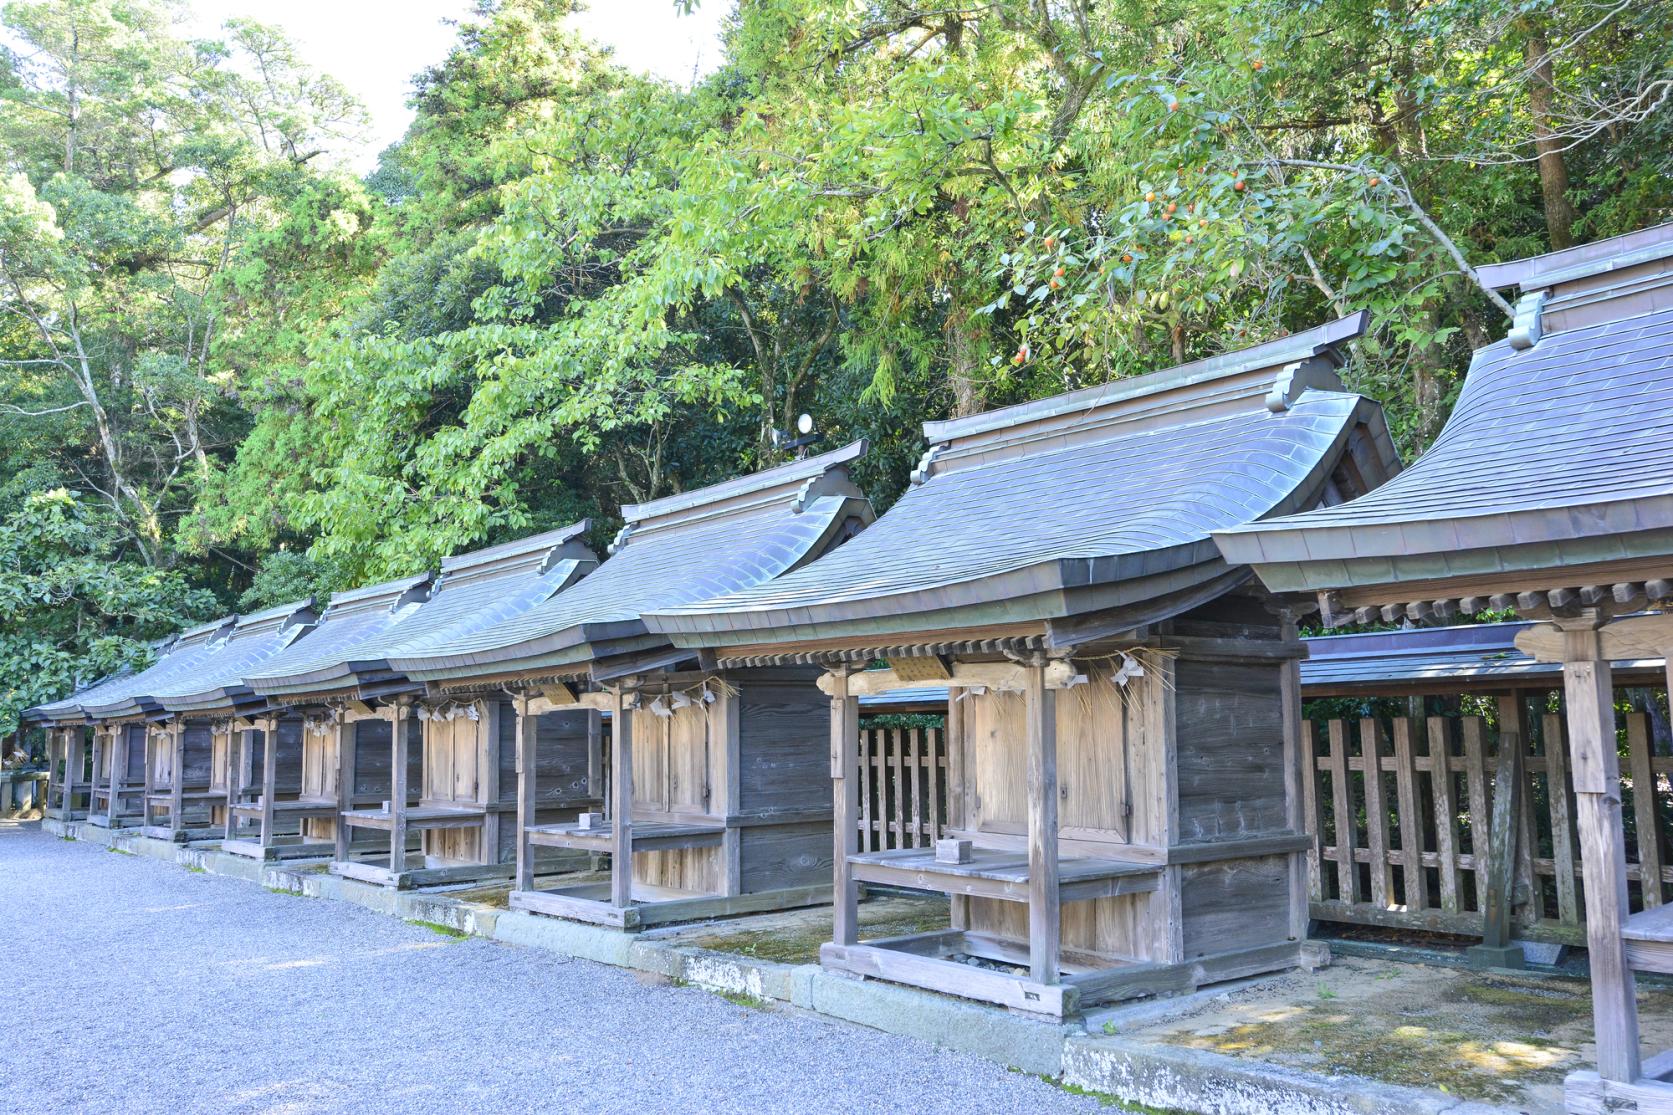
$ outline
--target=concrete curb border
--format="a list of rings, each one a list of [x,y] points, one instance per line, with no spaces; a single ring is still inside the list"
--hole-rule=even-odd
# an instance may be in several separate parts
[[[43,832],[259,884],[273,891],[349,902],[389,916],[441,926],[468,935],[650,973],[724,994],[782,1003],[831,1018],[915,1038],[1083,1089],[1150,1106],[1215,1115],[1515,1115],[1512,1108],[1465,1101],[1441,1092],[1388,1085],[1360,1077],[1316,1075],[1230,1056],[1140,1041],[1132,1037],[1091,1035],[1079,1024],[1060,1025],[953,998],[825,970],[816,964],[792,965],[714,952],[653,933],[634,935],[603,927],[503,909],[438,893],[393,890],[332,875],[304,863],[267,864],[221,852],[217,842],[181,845],[146,837],[133,830],[108,830],[84,822],[41,821]],[[1156,1013],[1156,1004],[1141,1002],[1127,1009],[1134,1016]],[[1123,1016],[1118,1010],[1097,1012],[1099,1018]]]

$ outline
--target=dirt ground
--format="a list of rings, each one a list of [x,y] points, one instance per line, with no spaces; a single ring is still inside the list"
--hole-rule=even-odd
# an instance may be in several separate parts
[[[1562,1112],[1562,1079],[1567,1072],[1592,1060],[1590,1000],[1587,983],[1573,978],[1470,971],[1435,965],[1348,957],[1315,974],[1296,973],[1269,979],[1206,1001],[1188,1011],[1132,1027],[1112,1024],[1111,1031],[1138,1038],[1260,1060],[1320,1073],[1350,1073],[1400,1085],[1433,1088],[1468,1099],[1496,1102],[1536,1115]],[[1673,1047],[1673,990],[1639,990],[1642,1034],[1647,1049]]]

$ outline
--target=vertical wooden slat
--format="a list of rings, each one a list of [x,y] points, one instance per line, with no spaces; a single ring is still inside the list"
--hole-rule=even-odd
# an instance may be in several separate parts
[[[1572,789],[1569,771],[1566,726],[1560,714],[1548,714],[1543,717],[1543,733],[1546,751],[1548,801],[1550,809],[1553,850],[1553,865],[1559,922],[1569,926],[1578,926],[1580,922],[1575,874],[1571,798]]]
[[[895,848],[906,847],[905,834],[906,819],[905,784],[903,765],[903,742],[901,732],[898,728],[890,731],[889,736],[890,758],[892,777],[891,781],[893,793],[893,841],[889,846]]]
[[[1429,908],[1426,872],[1422,862],[1424,826],[1418,803],[1417,773],[1412,742],[1412,720],[1408,717],[1400,717],[1393,720],[1392,735],[1395,762],[1403,892],[1402,897],[1408,909],[1418,911]]]
[[[1360,735],[1363,766],[1363,799],[1365,804],[1367,841],[1370,858],[1370,902],[1379,909],[1386,909],[1390,906],[1391,880],[1387,833],[1387,814],[1382,774],[1382,727],[1379,721],[1367,718],[1360,721]]]
[[[1482,722],[1480,717],[1464,717],[1461,724],[1464,746],[1467,787],[1469,798],[1471,851],[1474,862],[1476,882],[1476,905],[1478,911],[1483,910],[1489,882],[1491,852],[1490,845],[1490,822]]]
[[[910,808],[912,839],[903,846],[918,847],[923,846],[922,805],[922,770],[923,754],[921,746],[921,732],[914,727],[908,731],[908,741],[909,745],[908,762],[910,773],[910,789],[911,799]]]
[[[1357,871],[1354,860],[1355,831],[1350,803],[1350,790],[1346,752],[1346,723],[1334,718],[1328,726],[1332,780],[1333,817],[1336,837],[1335,854],[1339,885],[1338,897],[1341,902],[1352,904],[1358,901]]]
[[[859,732],[858,790],[861,840],[858,847],[862,851],[874,851],[877,847],[872,829],[872,802],[871,756],[876,744],[877,731],[873,729]]]
[[[944,786],[944,761],[941,756],[942,733],[933,728],[926,730],[926,748],[928,768],[928,783],[927,802],[929,813],[929,830],[927,843],[931,844],[942,836],[941,811],[941,799]]]
[[[1660,836],[1657,802],[1656,779],[1651,767],[1650,742],[1647,719],[1641,711],[1627,714],[1626,722],[1643,907],[1648,908],[1662,904]]]
[[[1431,764],[1431,785],[1435,811],[1441,907],[1444,913],[1455,914],[1459,912],[1458,842],[1457,813],[1448,723],[1443,717],[1429,717],[1427,721],[1428,746]]]
[[[1304,815],[1307,835],[1311,838],[1308,848],[1309,882],[1309,898],[1314,904],[1323,900],[1321,843],[1322,839],[1322,819],[1319,811],[1317,741],[1316,725],[1310,719],[1302,724],[1302,739],[1304,748],[1302,789],[1304,797]]]
[[[873,822],[874,836],[873,847],[875,851],[890,848],[889,838],[887,731],[879,730],[874,734],[872,758],[872,782],[875,793],[875,810]]]

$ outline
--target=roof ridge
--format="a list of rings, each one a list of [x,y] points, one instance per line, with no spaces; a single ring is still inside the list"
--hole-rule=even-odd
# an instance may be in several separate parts
[[[273,607],[254,613],[237,616],[232,632],[234,636],[248,633],[257,628],[265,629],[274,626],[283,626],[283,622],[300,616],[304,613],[309,613],[309,618],[318,618],[314,613],[316,597],[310,596],[300,600]]]
[[[423,573],[368,586],[364,586],[335,593],[330,596],[321,618],[328,619],[344,614],[353,614],[365,611],[378,604],[387,603],[392,606],[413,590],[431,585],[437,576],[432,570]]]
[[[1476,269],[1484,285],[1497,289],[1512,287],[1535,289],[1588,277],[1673,254],[1673,221],[1656,225],[1585,244],[1500,263],[1482,265]]]
[[[437,587],[467,571],[479,571],[504,561],[509,568],[521,567],[524,559],[540,556],[542,561],[554,550],[580,537],[591,529],[591,519],[587,518],[552,530],[445,558],[440,565],[441,577]]]
[[[1318,384],[1287,383],[1284,372],[1296,363],[1325,355],[1337,368],[1346,362],[1336,347],[1363,335],[1368,323],[1368,311],[1361,311],[1304,331],[1245,348],[1134,377],[1123,378],[1042,399],[1017,404],[966,417],[925,423],[923,432],[933,447],[949,447],[957,441],[972,444],[1002,440],[1004,434],[1031,424],[1060,420],[1044,432],[1054,434],[1114,422],[1124,417],[1176,413],[1183,415],[1199,407],[1238,398],[1284,393],[1273,408],[1283,410],[1292,397],[1290,390]],[[1177,396],[1171,408],[1157,406],[1157,401],[1171,394]],[[1271,376],[1251,377],[1251,373],[1271,371]]]
[[[654,520],[678,517],[681,522],[708,516],[683,514],[705,508],[718,512],[731,509],[718,506],[744,497],[819,478],[866,454],[869,442],[862,438],[836,449],[723,481],[712,485],[642,503],[622,505],[621,512],[631,533],[656,528]]]

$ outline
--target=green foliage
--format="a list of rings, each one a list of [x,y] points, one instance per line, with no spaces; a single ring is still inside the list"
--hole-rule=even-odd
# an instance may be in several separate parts
[[[56,698],[112,672],[148,665],[151,641],[211,615],[216,605],[210,593],[190,587],[179,572],[158,570],[118,556],[121,544],[109,521],[64,488],[23,493],[8,485],[7,500],[14,508],[0,525],[0,735],[14,730],[20,710]]]
[[[1541,0],[1368,4],[1361,0],[1062,0],[928,6],[896,0],[751,0],[730,17],[721,68],[688,89],[630,73],[567,28],[568,0],[482,0],[444,61],[414,79],[412,128],[360,182],[322,155],[355,132],[361,114],[336,81],[312,71],[277,30],[234,19],[207,43],[181,38],[168,0],[36,0],[4,7],[0,104],[0,471],[20,493],[69,488],[96,539],[69,547],[213,593],[223,608],[250,608],[417,571],[461,550],[591,516],[604,543],[617,508],[777,462],[771,434],[810,410],[830,445],[863,435],[874,447],[855,473],[880,509],[895,499],[922,447],[921,423],[1210,356],[1366,307],[1374,322],[1344,378],[1382,403],[1408,457],[1428,445],[1455,399],[1471,348],[1503,335],[1505,307],[1472,276],[1475,265],[1638,228],[1673,216],[1668,0],[1598,7]],[[19,639],[56,638],[51,620],[32,612]]]
[[[237,606],[240,611],[253,612],[312,597],[322,606],[332,593],[346,587],[345,579],[337,568],[304,552],[288,550],[275,550],[262,557],[247,589],[238,597]]]

